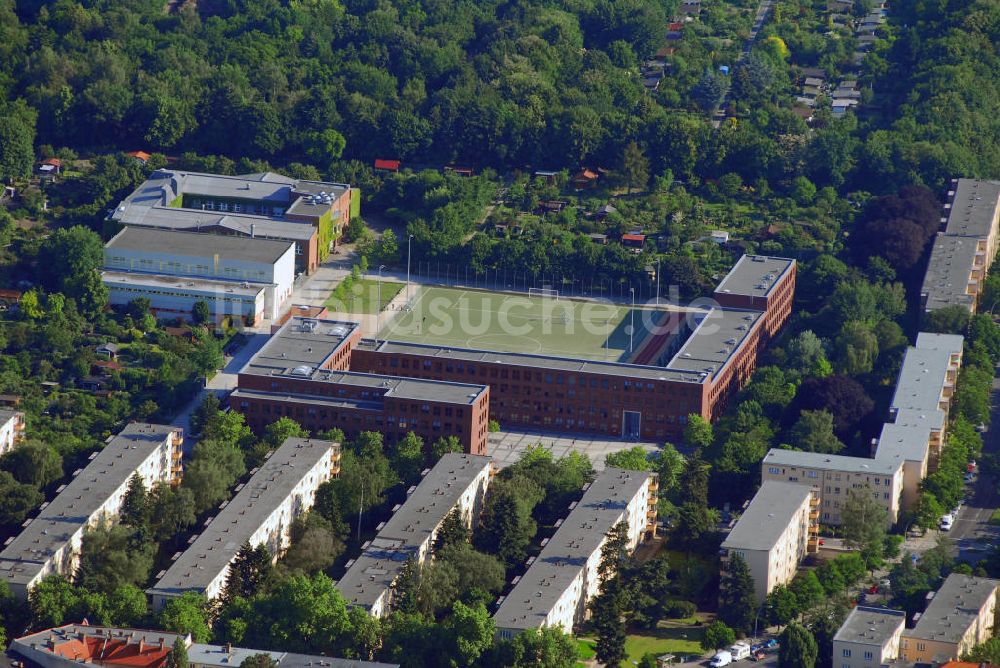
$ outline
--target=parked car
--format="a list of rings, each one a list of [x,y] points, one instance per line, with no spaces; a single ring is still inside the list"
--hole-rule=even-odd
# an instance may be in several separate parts
[[[776,639],[772,638],[765,641],[764,645],[766,649],[776,649],[779,643]]]
[[[950,515],[946,515],[940,519],[939,528],[942,531],[950,531],[953,525],[954,521],[954,517]]]
[[[751,654],[750,659],[754,661],[760,661],[766,658],[766,654],[761,648]]]
[[[867,593],[870,594],[877,594],[878,592],[878,585],[873,585],[868,588]]]
[[[727,666],[734,661],[730,652],[724,650],[715,654],[709,663],[710,668],[720,668]]]

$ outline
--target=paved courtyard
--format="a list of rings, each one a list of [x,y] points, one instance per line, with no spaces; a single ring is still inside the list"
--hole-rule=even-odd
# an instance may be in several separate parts
[[[661,448],[661,444],[649,442],[635,442],[612,439],[604,439],[588,434],[559,436],[543,432],[523,432],[501,431],[489,434],[488,454],[494,457],[500,468],[515,463],[528,448],[539,443],[552,452],[555,458],[560,458],[573,451],[588,455],[597,471],[604,469],[604,461],[607,454],[640,445],[648,452],[658,452]]]

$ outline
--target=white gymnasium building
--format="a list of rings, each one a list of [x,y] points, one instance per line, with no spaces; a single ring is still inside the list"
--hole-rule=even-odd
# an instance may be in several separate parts
[[[259,321],[263,319],[277,320],[291,295],[295,272],[295,248],[291,242],[264,239],[202,234],[127,226],[106,244],[102,280],[109,290],[111,305],[124,305],[138,297],[148,298],[155,313],[163,317],[189,317],[196,301],[205,301],[216,319],[229,315]]]

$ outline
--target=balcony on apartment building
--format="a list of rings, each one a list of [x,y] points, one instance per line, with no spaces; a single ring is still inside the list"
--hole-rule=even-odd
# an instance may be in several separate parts
[[[332,450],[330,457],[331,468],[330,469],[330,474],[331,478],[338,478],[341,470],[341,451],[339,447],[337,447]]]
[[[820,498],[814,493],[810,499],[809,504],[809,518],[807,548],[807,553],[812,554],[818,552],[819,544],[819,536]]]
[[[956,385],[954,381],[950,381],[946,379],[942,387],[941,397],[942,402],[947,403],[951,403],[948,401],[954,394]]]
[[[647,521],[645,529],[651,538],[656,538],[657,518],[658,515],[657,510],[656,502],[654,499],[647,508],[647,514],[646,512]]]
[[[657,511],[658,497],[657,493],[658,489],[658,475],[653,475],[649,482],[649,497],[646,516],[647,518],[646,530],[652,537],[656,538],[656,525],[658,512]]]
[[[175,483],[179,483],[183,472],[183,454],[179,449],[171,454],[171,460],[170,464],[171,468],[171,480]]]
[[[183,452],[184,434],[183,429],[179,428],[173,433],[175,434],[170,464],[170,481],[171,485],[175,486],[179,484],[181,480],[183,472]]]

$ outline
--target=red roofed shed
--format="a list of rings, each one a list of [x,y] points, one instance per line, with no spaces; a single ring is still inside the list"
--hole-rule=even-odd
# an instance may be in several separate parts
[[[401,164],[399,160],[375,159],[374,163],[374,167],[376,170],[392,172],[394,173],[399,171]]]
[[[627,233],[622,235],[622,244],[631,247],[642,247],[644,244],[647,236],[643,234],[637,234]]]

